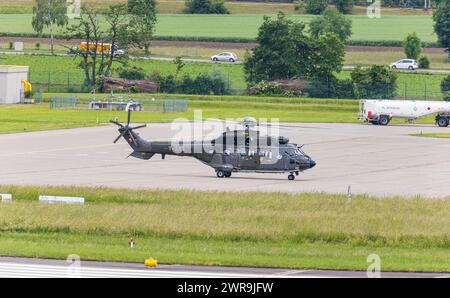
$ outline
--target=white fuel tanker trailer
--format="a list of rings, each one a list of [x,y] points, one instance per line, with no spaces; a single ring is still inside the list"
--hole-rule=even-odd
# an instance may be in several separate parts
[[[443,127],[449,126],[450,120],[450,102],[440,101],[418,101],[396,100],[362,100],[360,103],[359,119],[366,121],[375,125],[388,125],[391,120],[395,118],[400,118],[405,119],[410,122],[425,116],[436,115],[435,119],[438,126]]]

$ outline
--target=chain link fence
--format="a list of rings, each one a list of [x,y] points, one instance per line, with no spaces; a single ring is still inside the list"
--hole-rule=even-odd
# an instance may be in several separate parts
[[[363,85],[350,85],[344,86],[345,90],[336,90],[336,86],[331,86],[326,82],[321,83],[319,95],[316,94],[313,96],[309,94],[308,90],[305,90],[295,97],[306,97],[333,98],[346,99],[350,98],[359,99],[393,99],[416,100],[442,100],[444,97],[440,89],[440,83],[444,75],[435,75],[417,74],[407,78],[407,80],[399,80],[395,89],[389,84],[384,85],[380,84],[376,86],[370,85],[365,86]],[[82,73],[60,72],[29,72],[29,80],[32,84],[34,90],[39,90],[46,93],[88,93],[93,91],[83,84],[84,78]],[[239,88],[232,88],[232,95],[247,95],[247,89]],[[126,90],[119,90],[115,93],[130,93]]]

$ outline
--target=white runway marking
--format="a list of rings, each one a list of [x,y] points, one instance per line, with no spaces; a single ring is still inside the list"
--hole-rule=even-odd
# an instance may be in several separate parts
[[[87,267],[83,266],[77,267],[46,265],[23,264],[9,263],[0,263],[0,278],[11,278],[15,277],[24,278],[71,278],[75,277],[86,278],[253,278],[278,277],[275,275],[265,275],[249,274],[227,273],[187,271],[176,271],[152,269],[145,269],[141,270],[137,269],[106,268],[94,267]]]

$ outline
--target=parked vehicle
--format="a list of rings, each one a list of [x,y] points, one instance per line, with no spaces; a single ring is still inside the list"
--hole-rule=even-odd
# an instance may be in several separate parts
[[[416,60],[410,59],[403,59],[389,65],[393,69],[413,70],[415,70],[419,68],[418,64],[417,64]]]
[[[217,62],[236,62],[237,60],[237,55],[233,53],[227,52],[223,52],[225,53],[222,53],[215,55],[211,57],[211,60]]]
[[[89,53],[93,53],[96,52],[98,56],[102,54],[102,51],[104,55],[110,55],[112,45],[107,43],[101,43],[97,44],[97,48],[95,44],[96,43],[90,43],[89,46]],[[86,52],[88,47],[86,42],[81,42],[79,49],[77,48],[70,49],[67,54],[75,54],[81,52]],[[125,51],[120,49],[116,46],[114,46],[114,57],[118,58],[124,55]]]
[[[436,124],[440,127],[445,127],[449,126],[450,120],[450,102],[440,101],[417,101],[395,100],[364,100],[360,102],[360,106],[359,119],[366,121],[375,125],[381,125],[383,126],[388,125],[391,120],[395,118],[402,118],[411,121],[430,115],[436,115]]]

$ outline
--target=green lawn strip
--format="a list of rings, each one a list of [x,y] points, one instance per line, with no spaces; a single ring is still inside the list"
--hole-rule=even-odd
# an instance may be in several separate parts
[[[156,101],[167,99],[189,99],[189,112],[178,113],[144,112],[133,114],[133,123],[164,123],[182,119],[189,120],[194,120],[194,111],[201,111],[202,119],[232,119],[236,121],[247,116],[263,119],[292,123],[358,123],[358,101],[352,100],[319,99],[299,98],[286,98],[223,96],[177,95],[134,94],[133,99],[142,101],[145,107],[146,103],[153,102],[150,98],[156,98]],[[76,94],[80,100],[79,109],[75,110],[51,110],[48,103],[32,105],[8,105],[0,107],[0,133],[14,133],[100,126],[109,124],[109,120],[119,117],[119,121],[125,121],[127,112],[109,111],[97,111],[87,110],[87,102],[92,98],[92,94]],[[416,123],[421,124],[435,124],[434,116],[420,118]],[[44,99],[48,100],[52,97],[62,94],[46,94]],[[404,123],[403,120],[394,119],[391,123],[396,124]],[[97,95],[97,99],[106,99],[108,95]]]
[[[278,119],[283,122],[357,122],[357,101],[350,101],[341,103],[331,100],[324,100],[323,104],[318,100],[310,100],[301,99],[295,100],[291,103],[284,99],[274,99],[275,103],[271,103],[269,99],[262,98],[260,103],[255,99],[243,97],[243,101],[233,97],[229,100],[222,97],[208,99],[208,97],[193,96],[189,103],[189,111],[182,113],[145,112],[133,114],[133,122],[154,123],[170,122],[176,119],[194,120],[194,111],[201,110],[204,119],[212,118],[227,119],[241,119],[246,116],[250,116],[260,119]],[[9,105],[0,107],[0,133],[12,133],[72,128],[81,127],[88,127],[107,124],[109,120],[119,117],[120,121],[126,119],[126,112],[108,111],[95,111],[87,110],[87,103],[79,104],[80,110],[51,110],[48,103],[33,105]],[[146,98],[146,103],[152,96],[159,99],[168,98],[190,98],[182,96],[169,96],[145,95],[141,94],[134,99]],[[87,94],[80,96],[83,101],[88,100],[91,95]]]
[[[365,269],[367,256],[372,253],[380,254],[384,270],[409,271],[450,271],[450,249],[448,223],[450,208],[450,200],[431,200],[423,198],[394,198],[376,199],[365,196],[355,196],[350,204],[345,196],[319,193],[304,194],[217,192],[123,189],[73,187],[36,187],[0,186],[0,192],[13,193],[14,203],[0,205],[0,255],[64,258],[73,253],[78,254],[84,259],[90,259],[141,262],[145,258],[152,256],[164,263],[284,267],[288,268]],[[86,206],[40,205],[36,201],[39,194],[70,196],[85,196]],[[127,248],[128,237],[134,237],[139,245],[133,251]]]
[[[397,248],[370,246],[370,247],[341,244],[313,243],[299,243],[234,241],[198,240],[178,238],[148,237],[137,237],[137,245],[133,250],[127,247],[128,235],[118,236],[81,235],[61,233],[27,233],[7,232],[0,234],[0,255],[7,256],[65,259],[72,254],[78,254],[82,260],[92,260],[142,263],[146,259],[150,257],[156,258],[160,264],[179,264],[237,266],[250,266],[276,268],[354,270],[366,270],[370,264],[365,261],[369,255],[375,253],[381,257],[382,271],[413,271],[436,272],[450,272],[450,265],[448,248]]]
[[[420,133],[418,134],[414,134],[413,136],[421,137],[436,138],[450,138],[450,133]]]

